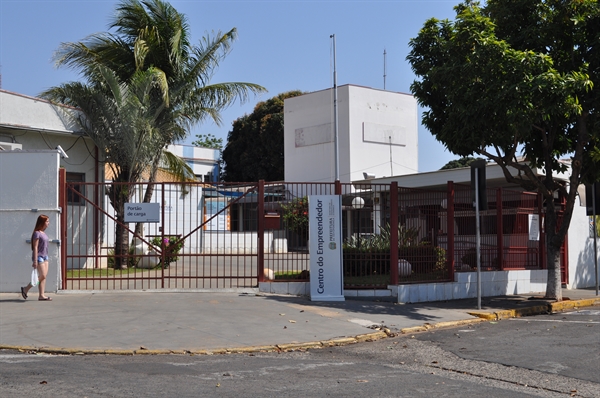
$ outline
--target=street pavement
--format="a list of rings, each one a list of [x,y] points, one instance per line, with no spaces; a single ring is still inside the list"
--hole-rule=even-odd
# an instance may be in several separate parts
[[[371,339],[383,338],[391,334],[486,321],[470,314],[476,312],[490,320],[493,314],[527,314],[540,313],[550,302],[542,299],[543,293],[518,296],[507,296],[482,299],[482,310],[478,312],[476,299],[410,304],[398,304],[378,298],[348,299],[343,302],[313,302],[307,297],[265,294],[249,291],[245,293],[216,291],[212,292],[171,291],[68,293],[49,294],[54,301],[38,301],[36,293],[32,290],[28,300],[24,300],[19,293],[0,293],[0,348],[39,351],[43,352],[136,354],[189,353],[203,354],[269,350],[287,350],[311,346],[338,345]],[[563,290],[563,294],[571,304],[571,308],[600,301],[594,289]]]

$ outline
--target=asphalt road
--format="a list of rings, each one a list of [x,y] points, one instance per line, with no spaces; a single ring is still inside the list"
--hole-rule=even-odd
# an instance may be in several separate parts
[[[600,307],[591,307],[585,311],[503,321],[395,337],[369,343],[296,352],[218,355],[206,356],[116,356],[94,355],[56,356],[0,351],[0,397],[38,396],[47,397],[212,396],[235,397],[296,397],[319,396],[342,397],[534,397],[600,397],[599,363],[600,333]]]
[[[435,342],[442,349],[465,359],[473,359],[573,378],[600,383],[600,307],[595,306],[576,311],[531,317],[515,318],[499,322],[488,322],[475,325],[469,328],[461,328],[420,335],[418,339]]]

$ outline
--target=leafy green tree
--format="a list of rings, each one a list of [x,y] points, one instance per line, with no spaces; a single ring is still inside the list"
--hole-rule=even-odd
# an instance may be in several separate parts
[[[450,161],[441,168],[440,170],[454,169],[457,168],[468,167],[474,161],[479,159],[481,158],[475,158],[471,156],[467,156],[465,157],[461,157],[461,158]]]
[[[227,143],[222,155],[225,166],[224,181],[257,181],[261,179],[269,181],[279,181],[284,179],[284,99],[304,94],[300,91],[290,91],[278,95],[266,101],[258,103],[251,114],[239,118],[234,121],[232,130],[228,134]]]
[[[451,152],[461,156],[480,155],[496,162],[503,170],[507,181],[517,184],[527,190],[537,190],[546,202],[545,225],[548,268],[547,298],[561,300],[560,251],[571,221],[577,188],[580,183],[595,181],[600,177],[600,167],[592,155],[598,153],[600,138],[599,108],[600,52],[597,48],[600,35],[600,7],[595,0],[566,1],[550,0],[488,0],[483,8],[477,2],[467,1],[457,6],[455,21],[428,19],[418,36],[410,41],[411,50],[407,58],[419,80],[412,83],[411,90],[421,105],[427,109],[423,115],[423,123]],[[552,197],[557,191],[566,203],[559,222],[559,208]],[[557,173],[570,171],[567,184],[556,178]],[[545,176],[539,179],[534,172],[535,168],[544,170]],[[518,161],[518,152],[522,153],[527,161]],[[518,176],[512,176],[510,167],[519,171]],[[570,157],[569,166],[562,161],[562,157]]]
[[[207,135],[201,134],[203,135],[196,135],[197,140],[191,143],[192,145],[200,147],[221,150],[223,149],[223,138],[218,138],[211,134],[205,134]]]

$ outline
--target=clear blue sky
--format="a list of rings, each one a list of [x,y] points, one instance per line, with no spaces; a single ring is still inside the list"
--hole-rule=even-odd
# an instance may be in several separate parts
[[[213,78],[213,82],[238,81],[257,83],[267,88],[268,92],[243,105],[235,104],[224,112],[222,127],[208,121],[196,128],[185,143],[191,143],[197,134],[212,133],[225,141],[233,120],[251,111],[257,102],[290,90],[315,91],[331,87],[333,83],[332,47],[331,34],[336,35],[338,85],[351,84],[383,89],[383,50],[387,52],[386,90],[409,93],[414,76],[406,59],[409,50],[408,43],[430,17],[454,19],[453,8],[460,0],[440,1],[371,0],[367,1],[231,1],[173,0],[170,4],[187,16],[194,43],[207,32],[238,29],[238,39]],[[79,78],[72,70],[54,68],[51,57],[61,42],[79,41],[89,34],[107,31],[109,19],[118,2],[113,0],[0,0],[0,60],[3,89],[36,97],[43,89]],[[450,160],[458,158],[445,150],[424,127],[419,126],[419,171],[437,170]]]

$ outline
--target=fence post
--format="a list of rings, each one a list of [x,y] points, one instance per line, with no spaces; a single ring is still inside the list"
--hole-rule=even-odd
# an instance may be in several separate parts
[[[60,255],[61,263],[60,261],[61,273],[61,289],[64,290],[67,288],[66,274],[67,270],[66,263],[67,233],[67,216],[66,173],[66,169],[60,167],[59,172],[59,206],[61,210],[59,217],[60,221],[59,235],[60,243]]]
[[[257,255],[258,267],[258,282],[264,282],[264,220],[265,216],[264,211],[264,202],[265,180],[259,180],[258,185],[258,200],[257,215],[258,213],[257,228],[258,232],[257,239],[257,249],[258,257]]]
[[[504,261],[503,228],[503,193],[502,188],[498,188],[496,194],[496,217],[497,229],[496,227],[497,235],[497,259],[498,263],[497,265],[499,270],[504,270]]]
[[[399,244],[398,239],[398,185],[397,181],[392,181],[390,187],[390,265],[391,285],[398,285],[398,248]]]
[[[455,234],[454,227],[455,223],[454,216],[454,199],[455,193],[453,183],[453,181],[448,181],[447,184],[447,260],[448,274],[449,280],[454,281],[455,263]]]
[[[161,259],[162,257],[161,264],[161,288],[164,288],[165,279],[165,275],[164,271],[167,258],[166,253],[166,246],[164,241],[165,237],[165,203],[166,205],[165,198],[165,184],[164,181],[161,185],[161,191],[162,195],[161,199],[162,203],[161,210],[161,222],[162,228],[161,235]]]
[[[342,193],[342,186],[340,180],[336,180],[334,183],[334,194],[337,195],[341,195]]]

